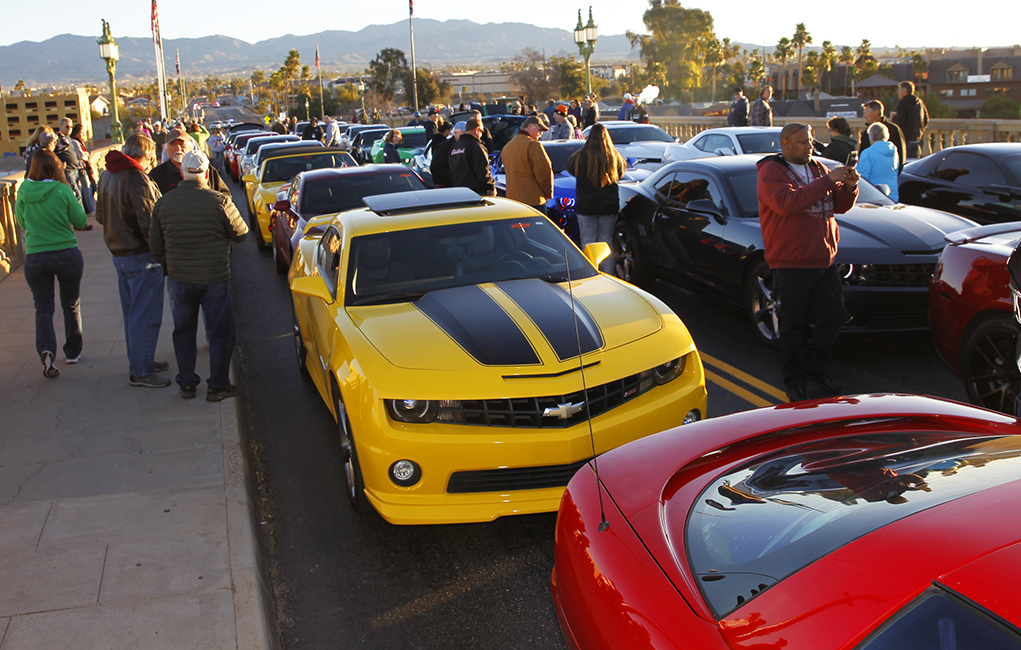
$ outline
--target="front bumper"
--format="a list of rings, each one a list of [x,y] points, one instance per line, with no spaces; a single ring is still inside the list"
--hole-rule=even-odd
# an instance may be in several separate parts
[[[592,438],[586,422],[567,428],[544,429],[489,427],[440,423],[406,424],[389,419],[381,401],[371,412],[370,421],[351,421],[368,499],[385,520],[394,524],[434,524],[490,521],[506,515],[557,511],[568,477],[555,487],[468,492],[450,492],[452,477],[462,473],[513,471],[518,468],[556,468],[582,462],[592,457],[593,438],[598,454],[632,441],[679,425],[690,411],[695,410],[705,419],[707,401],[703,367],[694,352],[681,376],[592,419]],[[406,458],[421,466],[421,480],[412,487],[399,487],[389,479],[388,470],[393,463]]]
[[[844,285],[843,290],[845,309],[845,322],[841,331],[845,333],[867,333],[921,331],[929,329],[928,316],[928,287],[879,287]]]

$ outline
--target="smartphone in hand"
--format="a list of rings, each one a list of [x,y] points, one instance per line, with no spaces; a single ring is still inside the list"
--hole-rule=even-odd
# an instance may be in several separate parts
[[[853,168],[857,166],[859,155],[857,151],[852,151],[848,156],[846,161],[845,166],[849,168]]]

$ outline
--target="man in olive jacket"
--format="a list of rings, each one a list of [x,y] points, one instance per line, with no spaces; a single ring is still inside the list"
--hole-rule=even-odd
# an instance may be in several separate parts
[[[546,215],[546,201],[553,196],[553,176],[551,162],[543,146],[537,141],[541,133],[548,128],[535,116],[526,119],[516,136],[502,149],[501,158],[506,173],[506,197],[528,205]]]
[[[199,307],[204,312],[210,357],[210,372],[206,400],[213,402],[235,396],[238,388],[229,381],[229,369],[236,338],[230,276],[231,241],[243,241],[249,229],[230,197],[208,188],[209,160],[201,151],[189,151],[181,161],[182,181],[174,191],[161,197],[153,208],[150,233],[150,247],[153,255],[165,268],[169,277],[169,293],[174,324],[173,340],[179,371],[176,378],[182,399],[194,398],[201,379],[195,370],[197,352],[196,339]]]

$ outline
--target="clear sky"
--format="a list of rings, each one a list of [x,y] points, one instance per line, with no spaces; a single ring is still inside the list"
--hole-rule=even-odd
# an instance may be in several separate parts
[[[744,42],[774,44],[783,36],[791,36],[796,22],[804,22],[817,45],[827,39],[838,45],[857,45],[866,37],[874,47],[938,47],[1005,46],[1021,41],[1016,28],[1021,20],[1021,3],[1011,0],[985,5],[985,11],[968,11],[958,2],[935,0],[927,3],[893,2],[874,5],[874,19],[868,18],[866,3],[771,3],[760,0],[682,0],[681,5],[711,11],[718,37]],[[205,7],[180,0],[159,0],[161,29],[164,39],[222,34],[252,43],[289,33],[306,34],[329,30],[356,31],[370,24],[390,24],[408,18],[408,0],[342,0],[338,3],[313,4],[315,20],[308,20],[302,5],[256,0],[238,3],[235,11],[224,10],[229,4],[216,3],[212,15]],[[25,0],[0,0],[6,29],[0,30],[0,46],[24,40],[41,41],[60,34],[100,35],[102,18],[109,20],[115,36],[149,37],[151,0],[48,0],[43,11]],[[486,13],[487,2],[452,3],[448,0],[416,0],[415,17],[443,20],[462,17],[479,23],[516,21],[571,30],[576,25],[578,8],[583,10],[585,21],[589,4],[540,0],[494,1],[498,11]],[[589,0],[601,34],[621,34],[628,30],[643,32],[642,14],[648,5],[646,0]],[[803,6],[804,12],[790,11],[792,6]]]

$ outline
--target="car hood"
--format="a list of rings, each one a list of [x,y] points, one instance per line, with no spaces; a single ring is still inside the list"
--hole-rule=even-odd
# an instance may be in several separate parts
[[[840,227],[840,259],[851,253],[866,251],[874,254],[869,257],[874,263],[895,262],[904,254],[917,255],[938,255],[945,245],[946,234],[973,226],[972,221],[936,210],[901,204],[890,206],[877,206],[870,204],[858,204],[847,213],[836,217]],[[877,259],[885,254],[889,256],[889,260]]]
[[[476,370],[484,366],[519,367],[546,372],[576,367],[579,341],[585,354],[603,352],[628,344],[657,332],[664,325],[658,311],[640,293],[613,279],[601,275],[574,282],[574,296],[577,306],[577,336],[567,285],[548,283],[538,279],[514,280],[433,291],[417,301],[384,305],[348,307],[347,312],[354,324],[382,356],[395,366],[408,369]]]
[[[665,148],[671,143],[663,142],[643,142],[639,141],[628,144],[616,145],[617,151],[631,162],[646,160],[650,162],[658,162],[662,160]]]

